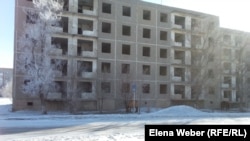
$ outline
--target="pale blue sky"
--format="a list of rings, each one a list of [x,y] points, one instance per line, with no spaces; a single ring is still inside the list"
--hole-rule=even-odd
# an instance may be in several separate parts
[[[207,13],[219,16],[220,18],[220,25],[223,27],[241,30],[250,32],[250,7],[249,9],[250,4],[250,0],[143,0],[145,1],[154,2],[160,4],[191,10]],[[9,68],[13,68],[13,50],[14,28],[14,6],[15,0],[3,0],[0,7],[0,67]]]

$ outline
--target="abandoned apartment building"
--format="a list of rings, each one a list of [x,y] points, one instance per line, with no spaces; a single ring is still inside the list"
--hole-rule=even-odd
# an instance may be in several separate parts
[[[66,103],[64,100],[73,95],[76,97],[76,106],[78,111],[91,110],[98,110],[101,101],[103,104],[103,110],[113,111],[119,109],[124,108],[124,99],[126,94],[139,101],[140,107],[159,107],[163,108],[168,106],[182,104],[194,106],[201,108],[218,109],[222,101],[227,101],[236,106],[239,101],[239,95],[236,83],[237,75],[237,53],[241,50],[236,45],[235,39],[243,32],[229,29],[224,29],[219,26],[219,18],[213,15],[155,4],[144,2],[140,0],[65,0],[64,9],[61,21],[61,25],[51,39],[51,44],[60,44],[61,48],[54,51],[64,62],[64,66],[55,79],[61,88],[48,94],[47,105],[51,110],[64,110]],[[209,55],[204,68],[202,68],[203,75],[207,75],[205,81],[199,81],[196,85],[192,85],[198,75],[196,70],[201,68],[202,53],[205,46],[209,46],[208,43],[202,44],[205,40],[207,34],[205,29],[204,19],[208,19],[215,29],[224,33],[222,41],[226,44],[215,46],[211,49],[206,50],[207,55],[212,49],[215,54]],[[22,93],[21,88],[25,81],[23,76],[15,69],[17,64],[15,63],[14,71],[13,106],[14,110],[27,109],[39,109],[40,103],[38,98],[32,98]],[[15,13],[15,60],[22,51],[18,50],[18,42],[17,41],[23,30],[23,23],[29,24],[23,9],[32,7],[32,0],[16,0]],[[245,95],[244,101],[248,102],[249,98]],[[250,83],[250,78],[246,78],[245,82]],[[212,43],[212,37],[208,41]]]

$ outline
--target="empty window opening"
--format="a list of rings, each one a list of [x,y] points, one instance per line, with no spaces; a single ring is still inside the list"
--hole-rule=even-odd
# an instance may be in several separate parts
[[[27,106],[33,106],[33,102],[27,102]]]
[[[145,94],[149,94],[150,92],[150,84],[143,84],[142,87],[142,92]]]
[[[174,58],[177,60],[181,60],[183,63],[185,59],[185,51],[175,51],[174,54]]]
[[[102,32],[105,33],[111,33],[111,23],[102,22]]]
[[[79,73],[86,72],[93,72],[93,62],[91,61],[78,61],[78,71]]]
[[[177,46],[185,46],[185,35],[180,33],[175,33],[175,42],[177,42],[179,44],[181,44]]]
[[[111,53],[111,43],[102,43],[102,53]]]
[[[63,9],[64,11],[68,11],[69,9],[69,0],[63,0],[64,6],[63,4]]]
[[[52,59],[51,62],[51,67],[54,71],[54,75],[58,77],[65,76],[67,76],[67,60],[56,59]]]
[[[93,4],[94,0],[79,0],[78,3],[78,11],[79,13],[83,13],[83,10],[88,10],[93,11],[94,6],[94,2]]]
[[[84,31],[93,31],[93,21],[92,20],[78,19],[78,34],[83,34]]]
[[[122,83],[122,92],[125,93],[130,93],[130,83]]]
[[[126,55],[130,55],[130,45],[124,44],[122,46],[122,54]]]
[[[230,101],[231,97],[231,91],[229,90],[224,90],[223,94],[225,96],[223,98],[225,99],[223,100]]]
[[[165,31],[160,31],[160,40],[162,40],[166,41],[168,36],[167,37],[167,32]]]
[[[67,55],[68,51],[68,39],[66,38],[52,37],[51,40],[51,44],[54,46],[53,51],[54,52],[50,52],[57,55]]]
[[[184,30],[185,26],[185,17],[179,16],[175,16],[175,24],[181,26]]]
[[[65,93],[67,87],[67,83],[62,81],[54,81],[54,83],[50,89],[50,92],[56,92],[61,93]]]
[[[224,79],[224,84],[229,84],[227,85],[231,86],[232,80],[233,79],[229,76],[225,76]]]
[[[143,64],[142,69],[143,72],[141,72],[145,75],[150,75],[150,66],[148,65],[144,65]]]
[[[165,13],[160,13],[160,22],[164,22],[164,23],[168,22],[168,15]]]
[[[129,36],[131,35],[131,27],[129,26],[123,25],[122,28],[122,35]]]
[[[143,54],[142,55],[146,57],[150,57],[150,47],[143,47]]]
[[[174,93],[175,95],[179,95],[181,99],[183,99],[185,95],[185,86],[183,85],[175,85],[174,88]]]
[[[160,58],[167,58],[167,49],[160,49]]]
[[[102,3],[102,12],[104,13],[111,14],[111,4],[109,3]]]
[[[111,83],[109,82],[101,82],[101,91],[104,93],[110,93],[111,91]]]
[[[185,79],[185,68],[174,68],[174,76],[177,77],[181,77],[181,80],[184,81]]]
[[[127,16],[130,17],[131,15],[131,8],[127,6],[123,6],[123,16]]]
[[[62,17],[60,23],[60,27],[64,28],[63,29],[63,32],[68,33],[68,20],[69,22],[68,17]]]
[[[150,38],[151,30],[146,28],[143,28],[143,38]]]
[[[78,85],[78,90],[83,93],[92,93],[92,82],[79,82]]]
[[[192,30],[196,30],[200,28],[201,22],[200,24],[200,20],[192,18],[191,21],[191,28]]]
[[[103,62],[101,65],[102,74],[103,73],[110,73],[111,71],[111,64],[106,62]]]
[[[159,88],[160,86],[160,94],[167,94],[167,85],[165,84],[160,84]]]
[[[167,74],[167,67],[165,66],[160,66],[159,68],[159,72],[160,76],[166,76]]]
[[[89,40],[79,40],[78,38],[77,42],[77,46],[78,48],[77,49],[78,55],[81,55],[85,52],[93,52],[93,41]]]
[[[148,10],[143,10],[143,19],[146,20],[150,20],[151,18],[151,12]]]
[[[129,74],[130,72],[130,64],[123,64],[121,65],[122,73],[123,74]]]

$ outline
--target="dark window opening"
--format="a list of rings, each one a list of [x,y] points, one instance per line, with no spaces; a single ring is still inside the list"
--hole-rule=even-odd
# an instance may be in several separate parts
[[[102,43],[102,53],[111,53],[111,43]]]
[[[102,74],[103,73],[110,73],[111,71],[111,64],[109,63],[103,62],[101,65]]]
[[[103,22],[102,25],[102,32],[105,33],[111,33],[111,23],[109,23]]]
[[[159,68],[159,72],[160,76],[166,76],[167,74],[167,67],[165,66],[160,66]]]
[[[130,45],[124,44],[122,46],[122,54],[126,55],[130,55]]]
[[[143,28],[143,38],[150,38],[151,30],[146,28]]]
[[[184,30],[185,26],[185,17],[179,16],[175,16],[175,24],[181,26]]]
[[[123,25],[122,28],[122,35],[129,36],[131,35],[131,27],[129,26]]]
[[[148,65],[144,65],[143,64],[142,69],[143,72],[141,72],[145,75],[150,75],[150,66]]]
[[[123,16],[127,16],[130,17],[131,15],[131,8],[126,6],[123,6]]]
[[[143,47],[143,54],[142,55],[146,57],[150,57],[150,47]]]
[[[122,92],[125,93],[129,93],[130,91],[130,83],[122,83]]]
[[[102,12],[104,13],[111,14],[111,4],[109,3],[102,3]]]
[[[81,82],[81,91],[87,93],[92,93],[92,82]]]
[[[77,51],[78,55],[81,55],[85,52],[93,52],[93,41],[87,40],[77,40],[77,48],[78,46]]]
[[[36,13],[31,12],[33,11],[28,11],[26,17],[26,23],[33,24],[35,24],[37,22],[38,18],[38,14]]]
[[[52,37],[51,40],[51,44],[53,45],[53,49],[52,49],[51,53],[57,55],[67,55],[68,51],[68,39],[66,38]]]
[[[122,64],[121,68],[122,70],[122,74],[129,74],[130,72],[130,65],[128,64]]]
[[[27,102],[27,106],[33,106],[33,102]]]
[[[165,40],[166,42],[167,38],[167,32],[165,31],[160,31],[160,40]]]
[[[164,23],[168,22],[168,15],[165,13],[160,13],[160,22],[164,22]]]
[[[167,49],[160,49],[160,58],[167,58]]]
[[[151,18],[151,12],[148,10],[143,10],[143,19],[146,20],[150,20]]]
[[[111,91],[111,83],[109,82],[102,82],[101,85],[101,91],[104,93],[110,93]]]
[[[160,84],[160,94],[167,94],[167,85],[165,84]]]
[[[143,84],[142,87],[142,92],[145,94],[149,94],[150,92],[150,84]]]

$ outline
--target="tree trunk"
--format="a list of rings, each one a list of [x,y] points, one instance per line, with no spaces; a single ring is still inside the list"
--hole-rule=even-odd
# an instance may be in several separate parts
[[[47,114],[46,101],[43,93],[40,93],[41,106],[42,114]]]

